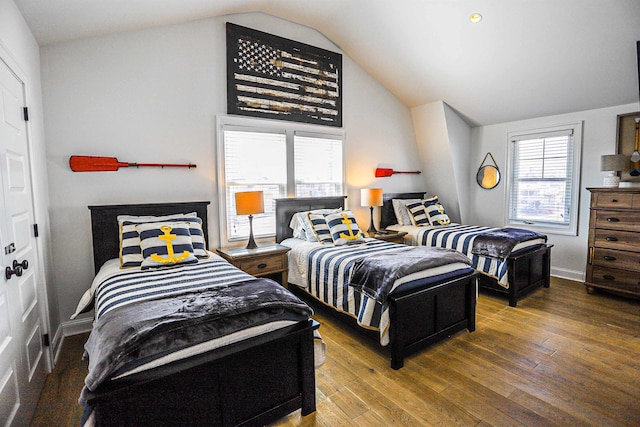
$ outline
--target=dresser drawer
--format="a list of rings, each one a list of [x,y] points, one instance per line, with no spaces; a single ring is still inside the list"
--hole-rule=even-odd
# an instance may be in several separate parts
[[[639,235],[636,233],[625,231],[597,229],[595,231],[594,247],[602,248],[615,249],[627,251],[633,251],[637,252],[640,251]]]
[[[594,266],[592,272],[591,283],[596,286],[618,291],[639,294],[640,292],[640,276],[636,272],[632,272],[610,268],[606,268],[598,266]]]
[[[638,212],[632,211],[602,210],[597,210],[595,213],[595,227],[613,230],[623,230],[636,232],[640,232],[640,216]]]
[[[630,193],[622,193],[609,192],[605,193],[598,193],[597,196],[592,198],[592,203],[591,207],[604,208],[616,208],[631,209],[633,206],[634,199],[634,194]]]
[[[276,255],[264,256],[252,259],[237,261],[236,265],[245,272],[252,275],[262,275],[282,271],[285,267],[286,255],[278,254],[274,254]]]
[[[606,268],[614,268],[633,271],[640,272],[640,252],[632,252],[598,248],[593,248],[592,264]]]

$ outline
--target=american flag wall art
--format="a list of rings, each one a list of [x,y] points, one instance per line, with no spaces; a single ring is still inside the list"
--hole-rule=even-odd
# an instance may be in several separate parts
[[[227,113],[249,116],[342,127],[342,100],[341,93],[342,55],[309,45],[237,25],[227,22]]]

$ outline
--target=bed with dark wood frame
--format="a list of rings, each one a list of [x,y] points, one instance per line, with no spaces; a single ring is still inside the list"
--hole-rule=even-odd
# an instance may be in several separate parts
[[[509,288],[507,289],[497,283],[497,280],[484,274],[480,274],[478,284],[480,288],[507,296],[509,305],[516,308],[518,299],[541,287],[550,288],[550,270],[551,244],[546,244],[523,249],[512,253],[508,259],[508,278]],[[383,195],[383,205],[381,209],[381,217],[380,228],[385,228],[397,223],[396,217],[392,203],[392,199],[422,199],[426,196],[424,192],[410,192],[408,193],[389,193]]]
[[[404,357],[450,336],[455,333],[466,329],[470,332],[475,331],[476,307],[476,284],[477,272],[454,279],[442,282],[423,289],[417,289],[402,293],[393,292],[388,296],[390,320],[390,338],[391,368],[400,369],[404,363]],[[279,243],[292,236],[293,231],[289,226],[293,213],[326,208],[344,208],[345,196],[333,197],[276,199],[276,241]],[[359,328],[354,318],[334,310],[327,310],[342,320],[356,326],[358,330],[372,337],[379,343],[379,332]],[[319,301],[313,298],[300,287],[290,284],[289,289],[300,297],[317,306]]]
[[[180,425],[232,426],[241,425],[262,425],[276,420],[300,408],[303,416],[315,412],[315,375],[314,368],[313,331],[320,325],[311,319],[293,325],[195,356],[114,380],[100,387],[88,403],[93,408],[97,426]],[[139,204],[127,205],[90,206],[95,267],[96,273],[106,260],[119,257],[118,215],[165,215],[195,211],[202,220],[203,233],[207,236],[207,202]]]

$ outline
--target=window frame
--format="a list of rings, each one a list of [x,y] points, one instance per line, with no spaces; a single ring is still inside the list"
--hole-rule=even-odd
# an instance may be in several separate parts
[[[295,166],[294,139],[296,135],[300,136],[336,139],[342,141],[342,193],[345,194],[346,186],[346,134],[344,130],[294,122],[287,122],[263,119],[229,116],[216,116],[216,151],[218,207],[220,246],[232,246],[246,241],[248,236],[235,237],[230,239],[227,230],[227,187],[225,170],[224,131],[228,129],[237,131],[281,133],[286,135],[287,174],[286,193],[285,197],[295,197]],[[254,232],[254,236],[257,241],[261,241],[275,237],[275,233],[258,235]]]
[[[519,131],[507,132],[507,166],[504,219],[506,225],[534,230],[542,233],[549,234],[569,235],[576,236],[578,229],[579,207],[581,172],[582,133],[583,121]],[[571,130],[573,137],[573,153],[570,186],[571,184],[571,194],[569,204],[569,223],[565,225],[542,222],[537,223],[524,220],[517,220],[511,219],[512,208],[511,204],[514,185],[513,175],[515,167],[515,140],[533,139],[540,138],[544,135],[565,131]]]

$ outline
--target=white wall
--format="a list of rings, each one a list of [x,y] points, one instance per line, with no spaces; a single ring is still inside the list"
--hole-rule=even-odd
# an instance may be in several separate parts
[[[39,47],[18,9],[12,0],[0,0],[0,56],[19,76],[25,82],[26,92],[26,98],[30,119],[27,123],[27,127],[34,198],[35,219],[39,226],[38,253],[43,275],[39,279],[43,287],[39,293],[39,298],[48,302],[45,315],[47,324],[45,326],[46,332],[55,332],[58,323],[57,300],[53,277],[52,260],[50,248],[50,230],[48,210],[49,205],[45,143],[43,119],[42,93],[40,75],[40,56]],[[50,324],[54,331],[49,330]]]
[[[600,170],[600,156],[606,154],[614,154],[616,149],[616,137],[617,115],[640,110],[638,103],[619,106],[499,124],[472,128],[471,163],[472,174],[470,188],[470,222],[479,225],[502,226],[506,208],[505,184],[506,180],[507,148],[507,132],[537,129],[567,123],[583,122],[583,134],[578,233],[578,236],[549,235],[549,242],[553,244],[551,264],[553,275],[578,280],[584,280],[587,252],[590,192],[585,188],[602,186],[603,174]],[[500,184],[492,190],[484,190],[475,183],[475,173],[487,152],[491,152],[503,174]]]
[[[334,51],[340,50],[323,36],[312,29],[263,14],[257,13],[213,18],[189,23],[64,43],[43,47],[41,52],[54,252],[56,268],[55,281],[60,296],[59,315],[64,322],[70,316],[83,292],[90,286],[93,275],[88,205],[98,204],[204,200],[212,200],[209,212],[210,229],[209,244],[212,249],[218,246],[215,144],[215,117],[226,113],[226,65],[225,21],[231,22]],[[416,190],[422,188],[420,177],[402,176],[374,179],[374,168],[384,161],[398,169],[416,169],[419,165],[410,111],[343,53],[343,120],[347,141],[347,178],[348,206],[355,211],[358,221],[367,229],[370,211],[360,207],[360,187],[382,187],[385,191]],[[124,168],[117,172],[75,173],[68,168],[68,157],[73,154],[116,156],[123,161],[152,162],[197,162],[196,170],[142,169]]]
[[[423,182],[427,195],[437,195],[445,208],[447,213],[453,222],[466,222],[468,206],[466,202],[469,191],[469,146],[471,139],[471,130],[468,124],[450,107],[442,101],[422,105],[411,110],[421,163]]]

